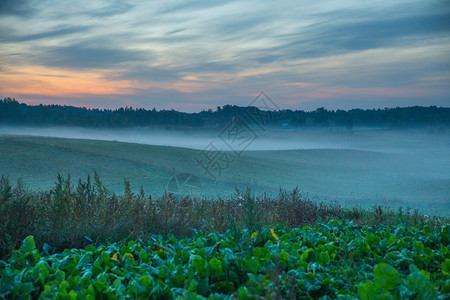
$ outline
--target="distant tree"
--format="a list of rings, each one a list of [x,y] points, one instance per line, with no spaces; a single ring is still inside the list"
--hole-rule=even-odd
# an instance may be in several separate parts
[[[231,105],[218,106],[214,112],[210,109],[196,113],[184,113],[173,110],[147,110],[142,108],[136,109],[131,106],[114,110],[106,109],[91,109],[77,107],[56,105],[42,105],[32,106],[22,103],[10,98],[4,98],[0,103],[0,124],[45,125],[53,125],[91,127],[99,128],[106,127],[116,128],[159,125],[174,127],[224,127],[235,117],[239,116],[245,118],[248,108]],[[426,126],[437,128],[441,125],[444,129],[450,125],[450,108],[432,106],[428,107],[417,107],[374,109],[369,110],[353,109],[348,111],[340,110],[335,111],[326,109],[322,107],[310,112],[286,110],[271,112],[270,118],[265,120],[266,125],[279,126],[286,123],[292,126],[304,127],[317,126],[341,126],[350,131],[357,126],[374,126],[392,128]],[[259,108],[252,106],[251,111],[256,114],[263,114]]]

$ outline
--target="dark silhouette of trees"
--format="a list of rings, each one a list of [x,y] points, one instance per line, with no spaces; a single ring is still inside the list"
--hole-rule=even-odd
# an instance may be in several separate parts
[[[22,103],[10,98],[4,98],[0,103],[0,124],[36,126],[71,126],[101,128],[113,128],[159,126],[171,128],[180,127],[214,128],[226,126],[235,117],[240,117],[247,122],[252,122],[245,111],[249,108],[230,105],[218,106],[215,112],[211,109],[202,111],[198,113],[186,113],[173,110],[148,110],[141,108],[126,107],[114,110],[106,109],[88,109],[84,107],[79,107],[56,105],[42,105],[33,106]],[[433,127],[440,128],[443,132],[450,124],[450,108],[433,106],[427,107],[413,106],[415,107],[375,109],[329,110],[322,107],[310,112],[299,110],[294,111],[290,109],[270,112],[264,121],[265,126],[316,127],[342,127],[351,130],[355,127],[375,127],[396,128],[419,127]],[[263,112],[256,107],[250,107],[253,113]]]

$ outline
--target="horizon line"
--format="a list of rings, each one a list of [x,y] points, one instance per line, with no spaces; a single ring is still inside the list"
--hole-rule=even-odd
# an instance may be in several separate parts
[[[249,105],[245,106],[241,106],[233,104],[228,104],[220,105],[216,106],[215,110],[211,108],[193,112],[182,111],[174,108],[166,109],[147,108],[143,107],[123,106],[115,108],[107,108],[91,107],[71,105],[61,104],[53,103],[55,104],[46,104],[42,103],[36,104],[30,104],[25,102],[21,102],[14,97],[1,97],[0,100],[1,101],[8,99],[18,102],[18,103],[33,107],[42,106],[52,106],[69,107],[74,108],[91,110],[110,111],[116,111],[122,109],[128,109],[137,110],[142,109],[148,111],[156,110],[156,112],[165,111],[175,111],[180,113],[191,114],[197,114],[203,112],[208,112],[210,109],[213,112],[217,111],[218,107],[224,108],[225,106],[238,107],[238,108],[253,107],[260,109],[261,111],[265,111],[256,106]],[[413,105],[409,106],[398,106],[378,108],[362,108],[356,107],[349,109],[328,109],[323,106],[317,107],[316,109],[312,110],[286,108],[275,110],[265,110],[268,111],[294,111],[313,112],[318,110],[323,109],[329,112],[334,112],[341,111],[348,112],[352,110],[361,110],[365,111],[376,110],[401,109],[412,108],[433,108],[431,107],[440,108],[450,108],[450,106],[445,106],[431,105],[427,106],[419,105]]]

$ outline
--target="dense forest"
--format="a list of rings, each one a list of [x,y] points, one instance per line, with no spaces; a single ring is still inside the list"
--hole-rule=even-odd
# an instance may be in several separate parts
[[[434,127],[443,130],[450,125],[450,108],[433,106],[427,107],[412,107],[375,109],[329,110],[320,107],[314,111],[290,110],[264,111],[257,107],[243,107],[232,105],[225,105],[216,109],[192,113],[179,112],[174,110],[161,110],[126,107],[113,110],[107,109],[92,109],[69,106],[55,105],[40,105],[34,106],[19,102],[10,98],[4,98],[0,103],[0,124],[7,125],[50,126],[70,126],[104,128],[138,127],[151,126],[213,128],[225,125],[234,117],[241,117],[246,123],[251,122],[266,126],[293,127],[344,127],[350,130],[356,126],[395,128],[420,127]]]

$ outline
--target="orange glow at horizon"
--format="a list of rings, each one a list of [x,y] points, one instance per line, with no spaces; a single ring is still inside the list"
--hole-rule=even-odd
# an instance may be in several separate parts
[[[129,89],[133,88],[131,81],[121,80],[109,80],[105,79],[103,74],[98,72],[74,72],[69,70],[59,69],[55,69],[37,66],[25,66],[14,69],[12,72],[5,72],[0,74],[0,91],[4,94],[30,94],[46,96],[66,96],[84,94],[98,95],[117,94],[131,94]]]
[[[108,75],[114,73],[101,70],[79,71],[52,68],[40,66],[22,66],[13,69],[11,68],[0,74],[0,93],[4,95],[33,95],[59,97],[90,95],[130,95],[135,94],[137,89],[169,90],[173,90],[184,93],[193,93],[212,88],[216,86],[216,83],[211,83],[199,81],[195,76],[187,76],[181,80],[164,82],[148,82],[114,79],[108,79]]]

